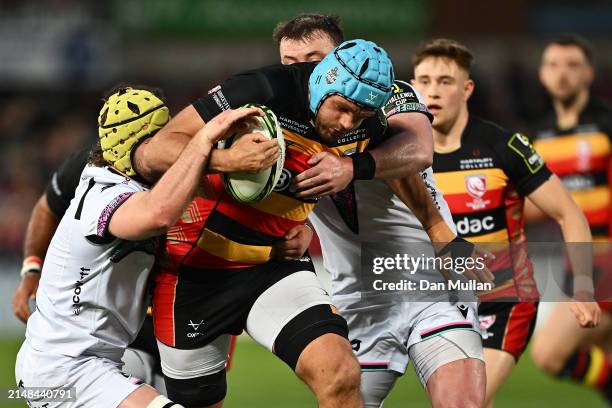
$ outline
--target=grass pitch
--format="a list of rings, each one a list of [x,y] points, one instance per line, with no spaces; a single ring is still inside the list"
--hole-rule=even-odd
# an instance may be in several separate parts
[[[228,375],[228,395],[225,408],[263,408],[275,407],[308,408],[317,406],[307,387],[298,380],[286,365],[257,344],[242,337],[237,345],[231,370]],[[497,397],[495,408],[533,408],[537,407],[572,408],[577,407],[590,408],[607,407],[606,403],[594,392],[582,387],[566,382],[555,381],[540,373],[526,355],[521,361]],[[384,408],[429,407],[426,396],[410,367],[407,374],[398,381],[390,397],[384,404]],[[17,339],[0,339],[0,389],[14,386],[14,361],[21,341]],[[0,408],[9,408],[26,407],[26,404],[0,402]],[[6,396],[2,395],[0,401],[6,400]]]

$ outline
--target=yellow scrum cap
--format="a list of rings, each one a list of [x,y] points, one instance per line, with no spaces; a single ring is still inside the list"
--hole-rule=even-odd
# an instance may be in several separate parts
[[[108,98],[102,108],[98,120],[98,131],[104,159],[118,170],[129,176],[137,175],[131,163],[131,154],[132,150],[140,140],[151,135],[164,126],[170,119],[169,110],[162,100],[151,92],[146,90],[126,87],[120,89]]]

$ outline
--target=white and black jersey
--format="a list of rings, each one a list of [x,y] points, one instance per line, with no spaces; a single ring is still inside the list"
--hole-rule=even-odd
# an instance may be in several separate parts
[[[89,165],[82,172],[75,196],[60,223],[46,255],[37,296],[37,309],[28,322],[26,337],[31,347],[37,350],[76,357],[84,354],[102,356],[118,361],[126,348],[134,339],[142,324],[149,302],[146,298],[148,278],[155,258],[156,238],[140,241],[125,241],[112,236],[107,229],[114,211],[135,193],[146,191],[146,187],[108,167],[102,168]]]
[[[372,243],[381,244],[387,243],[394,248],[399,244],[405,244],[408,252],[410,244],[416,244],[419,251],[429,245],[430,240],[422,225],[411,210],[398,198],[384,181],[378,180],[354,181],[343,191],[328,198],[321,199],[309,218],[316,230],[321,242],[325,267],[332,277],[332,298],[336,299],[341,296],[359,296],[359,292],[363,289],[360,277],[362,246]],[[425,107],[422,96],[411,86],[404,81],[395,81],[392,95],[385,109],[401,112],[421,111],[410,106]],[[434,202],[451,230],[455,231],[455,226],[448,206],[441,192],[437,187],[433,177],[433,171],[431,167],[421,172],[422,178]],[[368,148],[376,147],[381,140],[374,137]]]

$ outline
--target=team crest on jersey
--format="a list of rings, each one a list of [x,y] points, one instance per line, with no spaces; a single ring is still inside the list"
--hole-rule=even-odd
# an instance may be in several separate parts
[[[467,202],[466,206],[475,210],[484,209],[489,203],[490,205],[490,200],[483,200],[482,198],[485,194],[487,190],[486,179],[486,175],[477,174],[475,175],[469,175],[465,177],[465,183],[466,189],[469,195],[473,198],[473,202]]]
[[[329,69],[326,74],[325,77],[327,84],[331,84],[335,82],[338,77],[338,67],[334,67],[330,69]]]

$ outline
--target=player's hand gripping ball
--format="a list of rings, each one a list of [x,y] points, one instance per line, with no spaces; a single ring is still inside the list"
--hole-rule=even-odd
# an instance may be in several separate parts
[[[257,173],[253,174],[241,172],[231,172],[223,174],[224,185],[226,190],[232,197],[241,202],[247,203],[260,201],[267,197],[273,190],[281,176],[285,158],[285,144],[281,128],[278,120],[275,114],[266,106],[253,104],[248,104],[244,107],[258,107],[264,112],[264,116],[258,116],[254,117],[256,124],[252,125],[249,129],[243,132],[232,135],[220,143],[220,148],[229,148],[238,140],[246,134],[253,133],[260,133],[269,140],[277,140],[280,148],[280,153],[278,159],[272,166]]]

